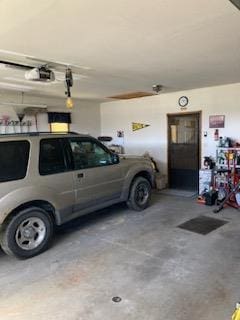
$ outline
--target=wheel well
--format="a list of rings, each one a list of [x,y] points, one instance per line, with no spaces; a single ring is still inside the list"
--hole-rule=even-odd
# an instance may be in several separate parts
[[[127,197],[128,198],[130,194],[131,188],[133,184],[135,179],[138,177],[142,177],[148,180],[152,188],[153,187],[154,187],[151,174],[147,171],[141,171],[139,172],[133,177],[128,190]]]
[[[30,207],[37,207],[42,209],[49,213],[50,216],[53,222],[56,223],[55,210],[55,209],[52,204],[47,201],[41,200],[35,200],[31,201],[24,203],[17,207],[9,214],[8,215],[3,222],[3,224],[5,224],[14,216],[20,211],[26,209]]]
[[[141,171],[137,173],[134,177],[132,181],[134,181],[135,178],[139,177],[143,177],[148,180],[152,187],[153,187],[153,183],[151,174],[149,172],[145,171]]]

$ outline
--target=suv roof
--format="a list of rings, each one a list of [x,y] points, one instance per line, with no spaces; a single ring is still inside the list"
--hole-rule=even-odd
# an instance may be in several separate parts
[[[67,132],[69,133],[61,132],[52,133],[50,132],[31,132],[27,133],[18,133],[4,134],[0,135],[0,139],[15,138],[32,137],[36,137],[40,136],[49,137],[55,136],[62,137],[68,137],[77,136],[75,135],[82,137],[89,137],[89,135],[87,134],[82,134],[74,132]]]

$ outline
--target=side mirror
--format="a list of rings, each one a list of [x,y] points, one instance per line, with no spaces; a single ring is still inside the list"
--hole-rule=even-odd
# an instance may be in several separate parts
[[[111,158],[112,156],[112,163],[114,164],[118,164],[120,162],[119,155],[115,153],[112,153]]]

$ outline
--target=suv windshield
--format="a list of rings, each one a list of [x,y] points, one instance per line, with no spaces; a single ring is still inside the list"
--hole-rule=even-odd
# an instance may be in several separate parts
[[[14,180],[23,179],[26,175],[28,162],[30,145],[28,141],[10,141],[6,142],[0,142],[0,182],[4,182]]]

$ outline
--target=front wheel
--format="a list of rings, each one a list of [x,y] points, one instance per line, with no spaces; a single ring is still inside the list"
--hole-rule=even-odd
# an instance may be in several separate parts
[[[34,256],[46,250],[49,245],[53,235],[53,222],[49,214],[42,209],[37,207],[33,207],[20,211],[7,222],[3,229],[1,237],[1,246],[5,253],[12,255],[19,258],[29,258]]]
[[[149,181],[146,178],[142,177],[138,177],[136,178],[135,178],[132,184],[130,189],[129,198],[127,202],[128,207],[136,211],[141,211],[147,208],[149,205],[150,200],[151,196],[151,185]]]

